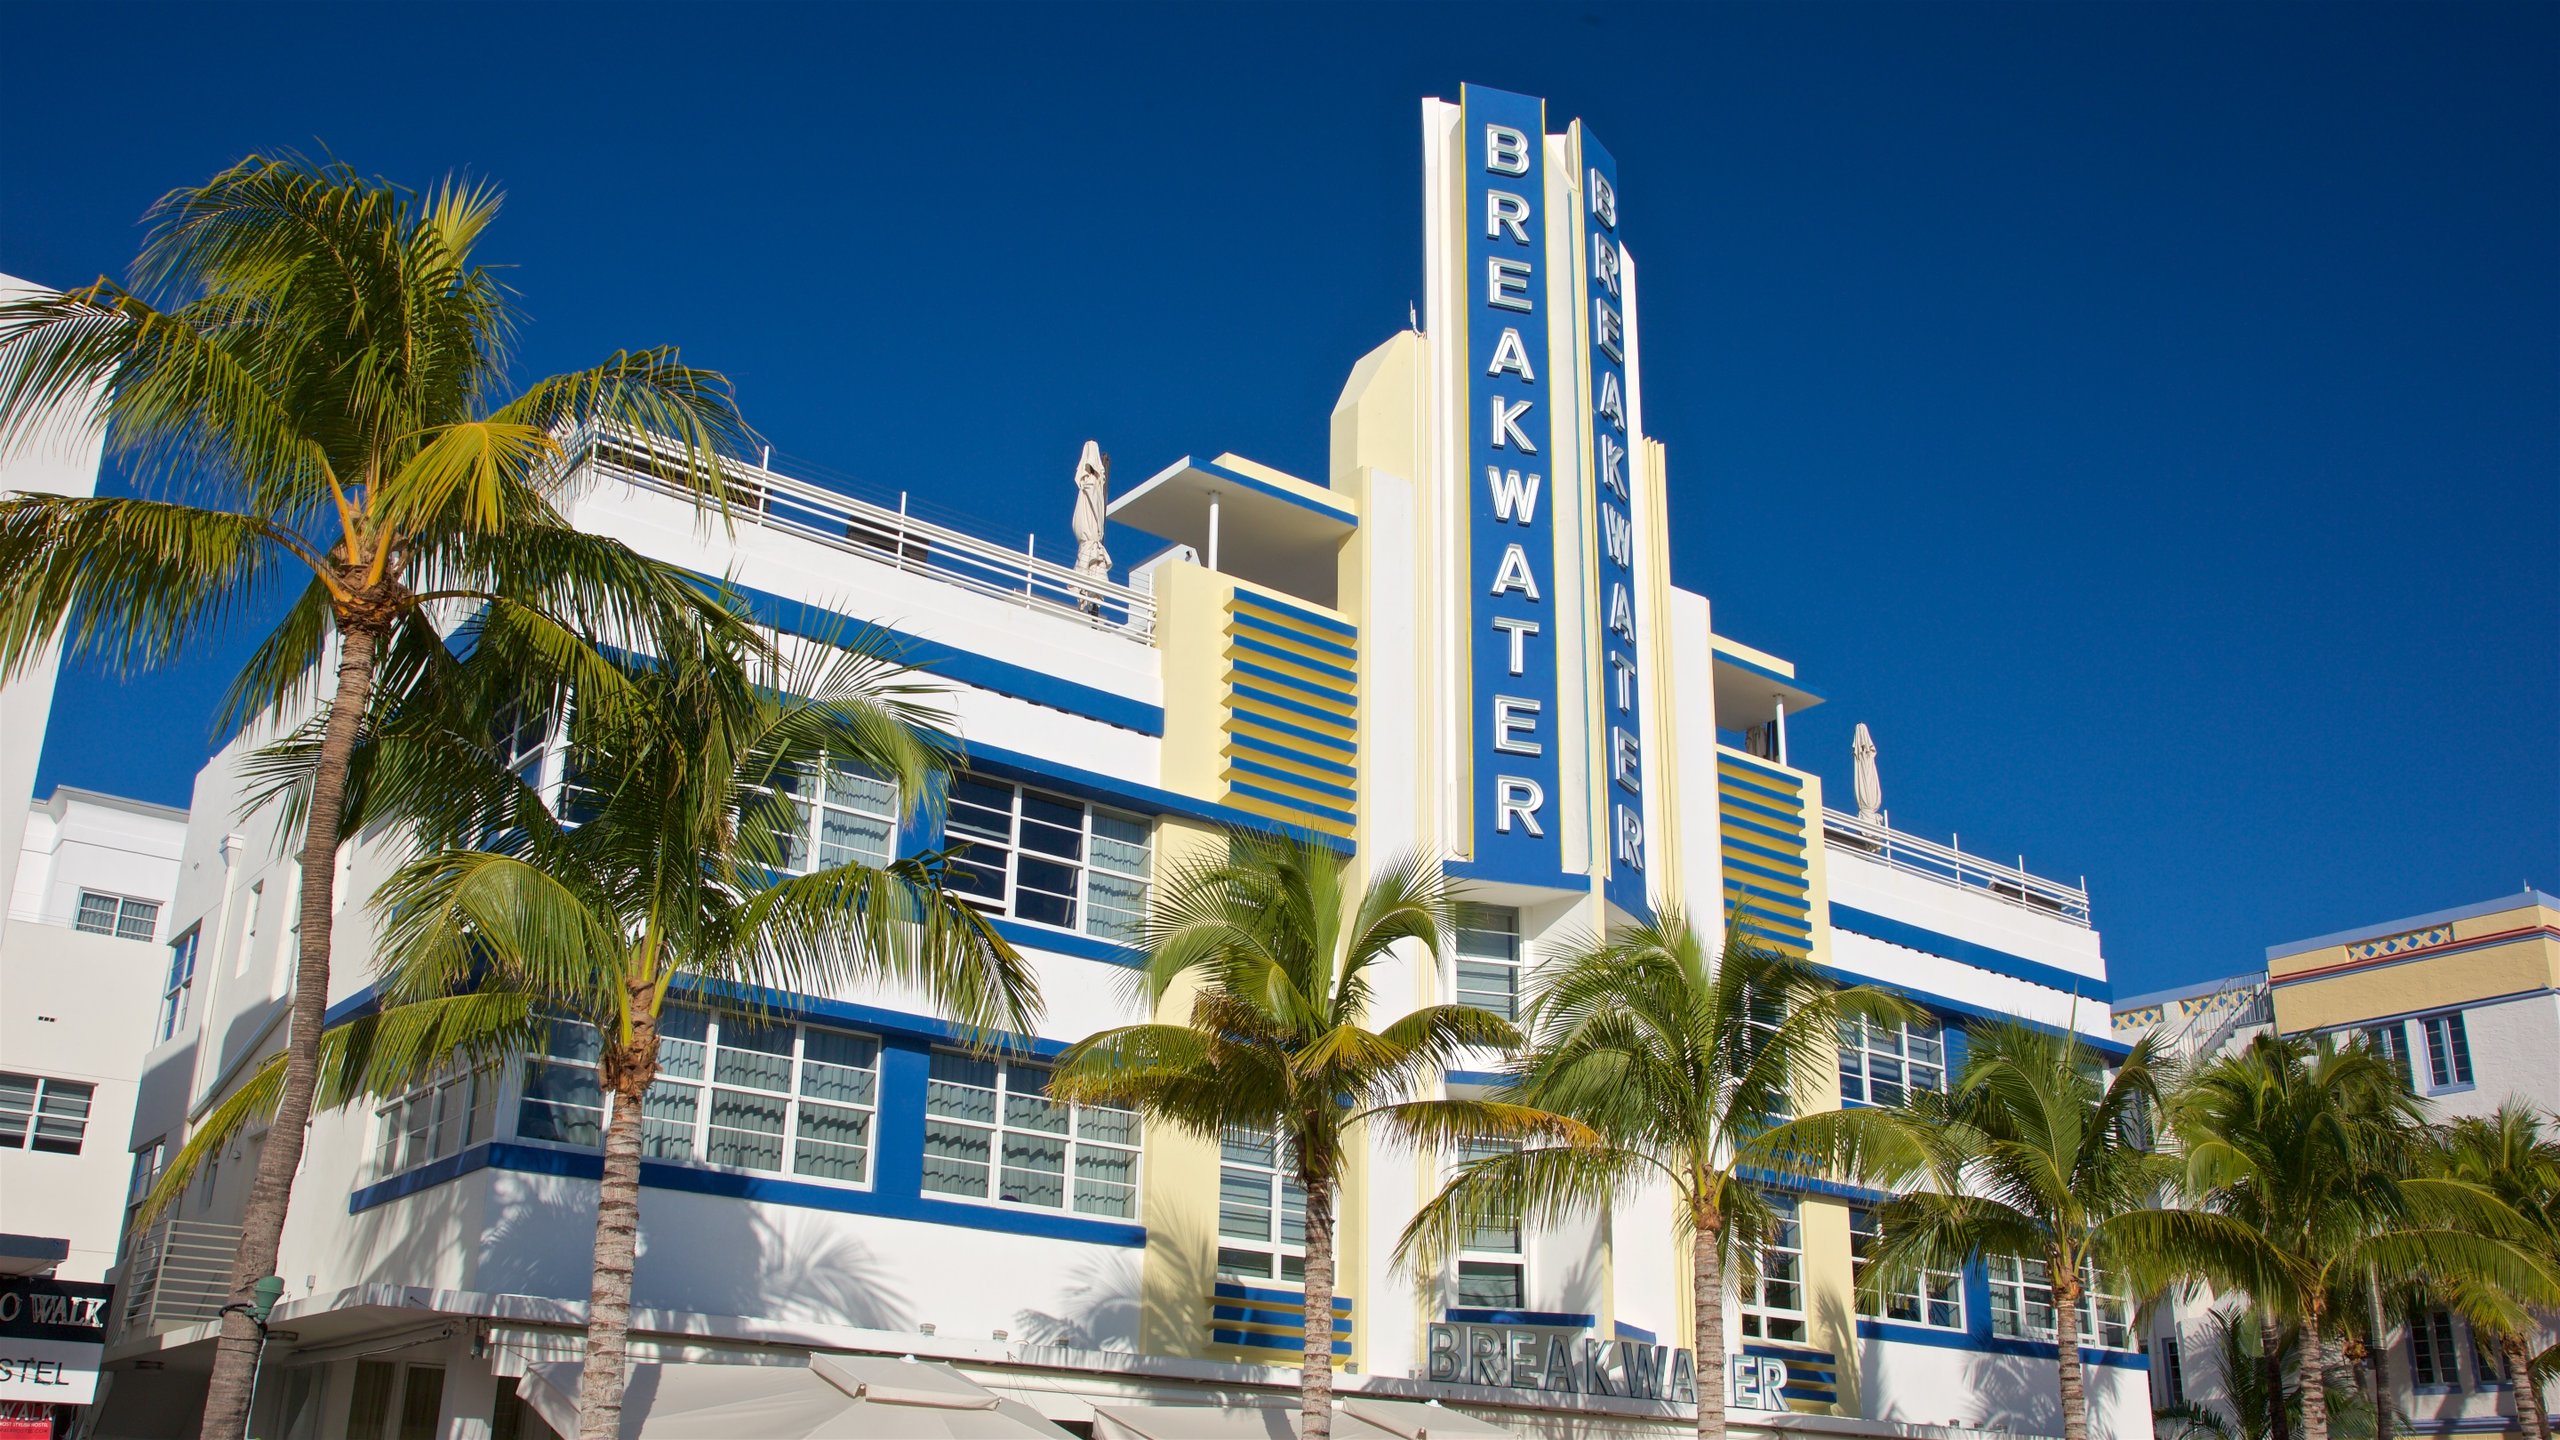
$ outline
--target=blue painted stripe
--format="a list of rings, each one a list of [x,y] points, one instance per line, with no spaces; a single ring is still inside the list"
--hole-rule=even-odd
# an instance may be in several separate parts
[[[1239,630],[1228,637],[1230,646],[1308,670],[1319,676],[1338,681],[1340,692],[1347,696],[1357,688],[1357,674],[1353,669],[1326,660],[1315,658],[1270,642]]]
[[[1213,1328],[1210,1335],[1213,1343],[1232,1346],[1295,1353],[1303,1353],[1303,1337],[1275,1336]],[[1348,1356],[1352,1350],[1348,1342],[1336,1340],[1331,1348],[1337,1357]]]
[[[1212,1319],[1244,1324],[1286,1326],[1302,1334],[1306,1316],[1303,1308],[1287,1311],[1262,1310],[1238,1305],[1214,1305],[1212,1311]],[[1352,1334],[1355,1321],[1347,1315],[1338,1315],[1333,1325],[1337,1334]]]
[[[1728,895],[1737,892],[1751,895],[1778,908],[1774,915],[1765,907],[1754,907],[1762,916],[1784,923],[1795,923],[1795,915],[1810,916],[1809,900],[1805,897],[1769,890],[1738,879],[1727,878],[1726,885]]]
[[[1356,715],[1348,715],[1304,703],[1256,684],[1230,679],[1230,690],[1235,698],[1278,708],[1323,724],[1338,727],[1341,739],[1346,742],[1356,739],[1357,727]]]
[[[1230,710],[1229,735],[1237,735],[1236,725],[1249,725],[1276,732],[1307,743],[1347,763],[1356,758],[1356,742],[1316,731],[1291,722],[1251,711]]]
[[[1597,1327],[1597,1317],[1591,1314],[1568,1312],[1543,1312],[1516,1310],[1452,1307],[1445,1311],[1445,1322],[1571,1329],[1591,1329]]]
[[[1303,788],[1353,804],[1357,804],[1358,792],[1351,787],[1319,780],[1241,756],[1232,756],[1228,762],[1230,768],[1277,782]]]
[[[1290,1306],[1303,1312],[1305,1300],[1304,1292],[1246,1285],[1229,1281],[1213,1282],[1212,1295],[1217,1298],[1253,1300]],[[1336,1294],[1332,1301],[1332,1308],[1339,1314],[1349,1314],[1356,1307],[1353,1299]]]
[[[1351,723],[1347,714],[1356,714],[1357,704],[1356,695],[1327,688],[1316,682],[1240,658],[1229,660],[1233,674],[1248,676],[1266,687],[1278,687],[1277,693],[1301,699],[1301,703],[1327,701],[1340,701],[1347,711],[1343,723]],[[1319,704],[1314,707],[1320,713],[1333,713]]]
[[[1323,820],[1348,825],[1356,824],[1356,817],[1352,812],[1334,809],[1293,796],[1269,790],[1250,783],[1231,779],[1227,784],[1231,793],[1246,796]]]
[[[2113,989],[2105,979],[2091,977],[1854,907],[1834,905],[1831,910],[1832,923],[1838,928],[2056,990],[2102,1001],[2110,999]]]
[[[1757,832],[1751,835],[1723,835],[1718,838],[1728,856],[1738,851],[1757,859],[1774,862],[1788,869],[1803,870],[1807,865],[1807,858],[1802,843],[1788,844],[1785,849],[1777,848]]]
[[[1275,485],[1269,482],[1209,461],[1192,460],[1192,467],[1233,483],[1354,526],[1358,524],[1358,514],[1345,504],[1327,497],[1321,499]]]
[[[2000,1023],[2016,1023],[2050,1034],[2067,1036],[2097,1052],[2120,1060],[2131,1052],[2129,1045],[2016,1015],[2012,1012],[1992,1009],[1894,981],[1884,981],[1829,965],[1812,965],[1813,971],[1843,985],[1867,985],[1891,991],[1913,1000],[1942,1015]]]
[[[1775,777],[1737,768],[1718,772],[1720,785],[1729,793],[1744,792],[1793,804],[1802,803],[1802,785],[1790,779],[1782,781]]]
[[[1716,756],[1719,766],[1731,765],[1736,771],[1784,785],[1801,785],[1801,777],[1771,761],[1739,749],[1719,747]]]
[[[1231,744],[1339,776],[1347,780],[1357,780],[1357,771],[1353,766],[1310,753],[1302,749],[1286,747],[1268,739],[1231,730],[1228,737]]]
[[[1863,1318],[1856,1321],[1857,1334],[1862,1338],[1987,1354],[2046,1359],[2058,1359],[2058,1346],[2053,1343],[1969,1333]],[[2141,1352],[2107,1350],[2082,1346],[2081,1357],[2083,1364],[2138,1370],[2150,1369],[2149,1357]]]
[[[1335,635],[1347,641],[1356,641],[1358,634],[1356,626],[1336,617],[1316,612],[1260,592],[1240,589],[1234,593],[1233,605],[1258,609],[1282,620],[1306,626]]]
[[[1763,816],[1791,827],[1802,824],[1802,806],[1763,803],[1759,797],[1729,790],[1723,797],[1723,811],[1728,815]]]
[[[485,1143],[467,1148],[457,1154],[351,1192],[348,1201],[348,1214],[353,1215],[467,1175],[490,1165],[492,1145]]]
[[[1621,1320],[1614,1322],[1615,1338],[1649,1344],[1658,1343],[1657,1333]]]
[[[1359,656],[1357,649],[1343,640],[1315,630],[1295,620],[1281,618],[1276,613],[1252,607],[1242,602],[1230,607],[1230,619],[1233,626],[1254,631],[1260,635],[1285,639],[1291,644],[1304,646],[1356,667]]]
[[[1271,819],[1233,806],[1199,800],[1167,790],[1009,750],[975,744],[967,749],[966,768],[1001,778],[1018,780],[1069,795],[1159,816],[1170,815],[1193,820],[1316,841],[1343,854],[1353,853],[1348,839],[1274,823]]]
[[[961,683],[1152,736],[1164,735],[1163,707],[868,621],[864,621],[752,587],[733,586],[756,619],[784,633],[819,640],[852,638],[866,630],[877,630],[891,639],[894,659]]]
[[[1755,863],[1729,850],[1725,858],[1728,867],[1766,880],[1809,888],[1809,873],[1804,867],[1781,869]]]
[[[1775,828],[1762,823],[1748,814],[1725,808],[1720,815],[1721,821],[1755,835],[1781,842],[1800,852],[1805,843],[1804,833],[1800,825],[1784,829]]]

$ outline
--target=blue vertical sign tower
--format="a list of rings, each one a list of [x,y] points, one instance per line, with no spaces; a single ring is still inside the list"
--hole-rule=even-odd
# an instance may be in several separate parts
[[[1469,84],[1462,93],[1467,360],[1465,421],[1472,605],[1469,645],[1473,688],[1473,859],[1467,873],[1479,879],[1554,886],[1562,876],[1555,603],[1554,490],[1547,477],[1556,393],[1574,394],[1572,376],[1547,376],[1549,327],[1544,102]]]
[[[1641,605],[1633,473],[1637,438],[1631,427],[1627,383],[1627,274],[1618,233],[1617,173],[1613,157],[1585,128],[1580,131],[1584,215],[1576,231],[1586,237],[1587,373],[1591,411],[1588,438],[1590,495],[1597,524],[1594,652],[1600,664],[1600,712],[1596,719],[1603,758],[1602,811],[1608,860],[1604,892],[1609,902],[1634,915],[1649,915],[1645,876],[1643,704],[1637,615]]]

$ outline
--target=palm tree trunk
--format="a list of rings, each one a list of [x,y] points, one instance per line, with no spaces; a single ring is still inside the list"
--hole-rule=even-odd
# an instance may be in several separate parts
[[[2303,1440],[2328,1440],[2328,1418],[2326,1400],[2326,1371],[2319,1304],[2311,1304],[2305,1310],[2297,1369],[2303,1415]]]
[[[2390,1348],[2389,1336],[2384,1321],[2378,1271],[2369,1269],[2367,1293],[2369,1330],[2376,1440],[2393,1440],[2396,1412],[2396,1396],[2391,1384],[2388,1369]]]
[[[1333,1303],[1336,1285],[1334,1199],[1331,1176],[1315,1174],[1312,1167],[1302,1167],[1301,1184],[1305,1194],[1304,1341],[1301,1375],[1301,1440],[1330,1440],[1333,1397],[1332,1356],[1333,1336]]]
[[[579,1440],[616,1440],[620,1433],[627,1368],[628,1335],[639,1223],[639,1180],[645,1097],[657,1070],[659,1039],[655,1017],[648,1012],[654,986],[636,985],[632,998],[632,1037],[627,1046],[607,1046],[604,1071],[613,1106],[606,1134],[593,1253],[589,1313],[579,1397]]]
[[[363,716],[371,700],[381,634],[367,629],[343,628],[336,686],[315,767],[300,867],[299,942],[287,1040],[287,1064],[279,1104],[262,1147],[241,1222],[243,1235],[228,1278],[230,1303],[249,1303],[257,1280],[278,1273],[281,1236],[305,1142],[319,1071],[320,1037],[328,1004],[337,861],[347,773]],[[243,1440],[249,1424],[260,1338],[257,1324],[242,1310],[226,1310],[212,1366],[200,1435],[205,1440]]]
[[[2084,1372],[2080,1351],[2080,1276],[2076,1265],[2057,1256],[2047,1262],[2052,1276],[2063,1440],[2088,1440],[2088,1422]]]
[[[2260,1310],[2261,1366],[2265,1380],[2269,1440],[2290,1440],[2290,1426],[2285,1397],[2285,1380],[2281,1359],[2281,1326],[2270,1311],[2262,1306]]]
[[[1724,1324],[1724,1277],[1722,1271],[1718,1228],[1711,1217],[1692,1226],[1693,1321],[1697,1395],[1696,1440],[1724,1440],[1726,1433],[1726,1403],[1727,1393]]]
[[[2531,1373],[2531,1354],[2521,1335],[2510,1333],[2500,1337],[2500,1349],[2509,1371],[2519,1431],[2530,1440],[2553,1440],[2550,1417]]]

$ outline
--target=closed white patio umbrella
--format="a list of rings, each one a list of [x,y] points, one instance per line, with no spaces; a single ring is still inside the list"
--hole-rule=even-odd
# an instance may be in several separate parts
[[[1298,1433],[1299,1406],[1275,1403],[1226,1406],[1095,1406],[1095,1440],[1294,1440]],[[1339,1440],[1516,1440],[1514,1432],[1433,1403],[1359,1398],[1338,1399],[1331,1433]]]
[[[815,1355],[807,1367],[709,1364],[633,1364],[627,1381],[620,1433],[624,1440],[1071,1440],[1067,1434],[1026,1405],[1007,1400],[943,1365],[870,1356]],[[517,1393],[545,1422],[563,1435],[576,1434],[580,1366],[573,1361],[530,1364]]]

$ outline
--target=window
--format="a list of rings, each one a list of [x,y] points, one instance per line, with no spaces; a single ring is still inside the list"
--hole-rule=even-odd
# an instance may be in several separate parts
[[[2006,1337],[2050,1341],[2057,1339],[2050,1272],[2045,1261],[1998,1254],[1987,1259],[1994,1334]],[[2131,1331],[2133,1308],[2130,1298],[2100,1270],[2084,1265],[2079,1321],[2083,1347],[2126,1351],[2133,1348]]]
[[[1222,1278],[1304,1281],[1305,1195],[1294,1176],[1294,1161],[1287,1146],[1271,1132],[1231,1128],[1222,1135],[1219,1199],[1219,1245],[1216,1269]]]
[[[2472,1361],[2473,1390],[2507,1389],[2512,1387],[2512,1376],[2507,1359],[2498,1346],[2480,1334],[2467,1320],[2463,1325],[2469,1336]]]
[[[167,1156],[167,1140],[163,1137],[154,1140],[132,1152],[132,1166],[129,1180],[127,1205],[139,1204],[157,1181],[165,1168]]]
[[[2183,1379],[2182,1357],[2178,1336],[2173,1333],[2157,1337],[2154,1342],[2154,1364],[2153,1368],[2155,1405],[2166,1407],[2182,1406],[2186,1403]]]
[[[2377,1055],[2390,1063],[2398,1074],[2404,1086],[2415,1089],[2413,1063],[2405,1028],[2401,1022],[2368,1028],[2362,1034]]]
[[[1803,1300],[1803,1249],[1799,1201],[1791,1196],[1764,1196],[1773,1214],[1771,1227],[1759,1248],[1757,1277],[1741,1288],[1741,1326],[1745,1336],[1772,1341],[1802,1341],[1808,1335]]]
[[[2448,1310],[2438,1308],[2411,1313],[2408,1322],[2413,1383],[2422,1386],[2455,1386],[2459,1385],[2452,1318]]]
[[[490,1138],[495,1122],[499,1077],[493,1070],[439,1076],[387,1101],[375,1110],[376,1138],[374,1177],[379,1180],[449,1157]]]
[[[172,1039],[188,1016],[200,937],[200,926],[193,926],[171,943],[169,964],[164,984],[157,1038],[161,1041]]]
[[[1934,1023],[1906,1024],[1852,1018],[1841,1023],[1839,1065],[1843,1100],[1882,1106],[1900,1105],[1910,1091],[1942,1091],[1945,1087],[1945,1045],[1943,1029]]]
[[[2463,1016],[2459,1011],[2424,1017],[2419,1023],[2425,1037],[2432,1088],[2442,1089],[2473,1084],[2473,1074]]]
[[[528,786],[540,789],[543,783],[543,763],[551,734],[551,715],[546,708],[513,699],[500,708],[493,720],[493,742],[502,764]]]
[[[1126,1219],[1136,1218],[1139,1118],[1128,1109],[1062,1104],[1048,1098],[1049,1067],[936,1050],[929,1060],[922,1184],[924,1191]]]
[[[1484,1010],[1508,1020],[1518,1020],[1520,945],[1518,913],[1515,909],[1475,904],[1461,904],[1456,912],[1455,1003]]]
[[[1526,1306],[1521,1219],[1515,1212],[1481,1215],[1461,1234],[1457,1267],[1457,1306],[1516,1311]],[[1462,1145],[1459,1158],[1462,1163],[1518,1151],[1517,1143],[1497,1140],[1475,1140]]]
[[[154,938],[160,902],[115,895],[83,889],[79,894],[74,924],[77,931],[148,941]]]
[[[95,1087],[89,1084],[0,1071],[0,1147],[73,1155],[80,1154]]]
[[[946,813],[946,842],[962,848],[948,871],[952,886],[990,912],[1129,944],[1140,939],[1149,896],[1150,829],[1145,819],[971,775],[952,781]]]
[[[1961,1331],[1965,1328],[1961,1272],[1954,1270],[1926,1269],[1916,1271],[1890,1293],[1870,1302],[1861,1291],[1858,1303],[1860,1314],[1906,1323]],[[1854,1279],[1863,1286],[1869,1251],[1881,1234],[1874,1209],[1855,1205],[1850,1211]]]
[[[826,1181],[867,1184],[877,1105],[879,1043],[874,1037],[812,1026],[769,1024],[671,1006],[661,1017],[660,1073],[643,1099],[643,1157],[792,1175]],[[527,1060],[517,1118],[518,1137],[591,1149],[600,1147],[606,1107],[595,1068],[601,1045],[592,1027],[564,1020],[554,1022],[544,1054]]]
[[[867,768],[824,763],[813,774],[804,766],[777,775],[774,789],[788,798],[800,823],[797,829],[780,837],[784,870],[797,875],[848,864],[885,865],[893,858],[898,806],[895,782]]]

